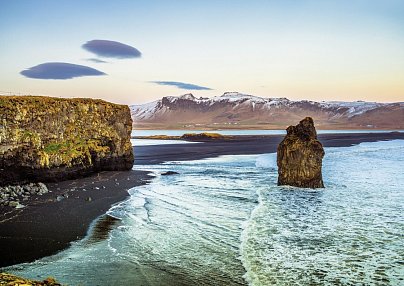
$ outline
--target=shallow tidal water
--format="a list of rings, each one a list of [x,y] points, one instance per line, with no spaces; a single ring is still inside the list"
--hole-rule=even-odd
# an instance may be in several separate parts
[[[326,148],[326,155],[323,162],[325,189],[313,190],[277,186],[276,154],[230,156],[186,162],[170,162],[159,165],[135,166],[141,169],[152,171],[157,177],[149,184],[132,189],[128,200],[112,207],[108,213],[112,217],[119,219],[104,240],[93,239],[91,229],[86,239],[73,243],[72,247],[54,256],[45,258],[35,262],[11,267],[7,271],[32,278],[52,275],[62,282],[73,285],[404,285],[404,140],[394,140],[385,142],[363,143],[357,146],[338,148]],[[164,171],[177,171],[180,175],[160,176]]]

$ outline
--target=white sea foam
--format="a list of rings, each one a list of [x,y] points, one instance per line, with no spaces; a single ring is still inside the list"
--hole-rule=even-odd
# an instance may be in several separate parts
[[[277,169],[277,158],[276,153],[271,153],[267,154],[264,154],[257,157],[255,164],[257,168],[266,168]]]

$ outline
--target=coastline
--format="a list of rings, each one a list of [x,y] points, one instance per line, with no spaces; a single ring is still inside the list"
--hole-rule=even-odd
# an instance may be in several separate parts
[[[100,228],[108,229],[108,224],[113,224],[115,220],[105,218],[105,214],[113,204],[123,201],[129,196],[127,190],[136,186],[147,184],[152,177],[145,171],[131,170],[133,171],[123,171],[101,172],[86,178],[64,181],[57,183],[48,183],[47,186],[50,192],[41,196],[33,197],[26,203],[27,207],[20,209],[13,209],[5,207],[0,208],[0,258],[0,267],[8,266],[25,262],[30,262],[43,257],[52,255],[68,247],[71,242],[84,238],[87,234],[91,224],[98,219]],[[102,232],[98,236],[102,238]]]
[[[0,215],[0,246],[1,267],[32,261],[47,256],[54,254],[68,247],[71,242],[83,238],[90,233],[89,239],[102,239],[108,237],[108,230],[115,225],[116,220],[105,215],[112,205],[128,197],[127,189],[147,183],[152,177],[147,175],[148,172],[135,170],[126,172],[102,172],[90,177],[75,180],[46,184],[51,192],[30,201],[27,208],[17,209]],[[284,135],[262,135],[258,136],[239,136],[235,139],[230,140],[212,140],[198,144],[182,144],[134,146],[136,156],[135,165],[159,164],[168,161],[176,161],[195,160],[223,155],[244,155],[268,153],[274,153]],[[404,139],[404,133],[390,132],[392,133],[359,133],[323,134],[317,135],[325,147],[346,147],[365,142],[371,142],[387,140]],[[58,201],[54,198],[67,194],[68,197]],[[0,209],[1,213],[5,209]]]

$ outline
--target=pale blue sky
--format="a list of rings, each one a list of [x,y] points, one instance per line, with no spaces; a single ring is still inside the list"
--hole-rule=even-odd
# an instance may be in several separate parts
[[[143,103],[168,95],[178,95],[190,92],[197,96],[208,96],[219,95],[226,91],[238,91],[265,97],[287,97],[291,99],[334,100],[404,101],[404,1],[373,0],[329,1],[191,1],[128,1],[0,0],[0,63],[0,91],[7,91],[58,96],[93,97],[126,104]],[[86,66],[101,71],[98,76],[85,76],[66,79],[37,79],[25,77],[19,72],[49,62],[59,62]],[[81,47],[91,40],[116,41],[133,47],[141,52],[141,57],[121,59],[100,57]],[[108,63],[98,63],[87,59],[103,60]]]

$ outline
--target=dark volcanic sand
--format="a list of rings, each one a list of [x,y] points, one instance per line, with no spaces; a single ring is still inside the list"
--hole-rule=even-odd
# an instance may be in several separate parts
[[[98,217],[105,214],[112,205],[125,199],[128,195],[127,190],[135,186],[146,184],[151,177],[145,171],[128,171],[124,172],[102,172],[86,178],[46,184],[51,192],[41,196],[32,197],[28,203],[23,202],[27,207],[20,209],[0,208],[0,267],[25,262],[32,261],[41,257],[52,255],[69,246],[71,242],[82,238],[86,235],[90,224]],[[97,221],[90,239],[102,238],[114,222],[113,218],[104,215]],[[58,202],[55,197],[65,195],[69,196]]]
[[[234,136],[236,139],[228,140],[212,140],[201,143],[189,144],[176,144],[141,146],[135,146],[135,165],[139,165],[158,164],[167,161],[175,161],[194,160],[223,155],[242,155],[253,154],[272,153],[276,152],[278,145],[284,137],[284,135],[266,135],[246,136]],[[364,142],[372,142],[385,140],[404,139],[404,133],[394,132],[388,133],[365,133],[325,134],[318,135],[319,140],[321,141],[324,147],[347,147]]]
[[[150,178],[145,171],[130,171],[128,172],[105,172],[86,178],[57,183],[47,184],[52,193],[37,197],[29,203],[28,207],[6,213],[9,209],[0,207],[0,267],[30,261],[53,254],[69,246],[72,241],[83,238],[86,234],[91,223],[99,217],[90,234],[89,241],[107,238],[109,229],[114,226],[116,220],[104,215],[111,205],[125,199],[128,195],[127,190],[132,187],[147,183]],[[135,165],[157,164],[167,161],[195,160],[222,155],[236,155],[270,153],[276,152],[277,146],[285,135],[263,135],[261,136],[238,136],[231,141],[219,140],[193,144],[179,144],[135,147]],[[346,147],[365,142],[372,142],[384,140],[404,139],[404,133],[393,132],[389,133],[324,134],[318,136],[325,147]],[[70,197],[59,202],[55,201],[56,197],[65,193]],[[91,196],[91,201],[87,200]]]

